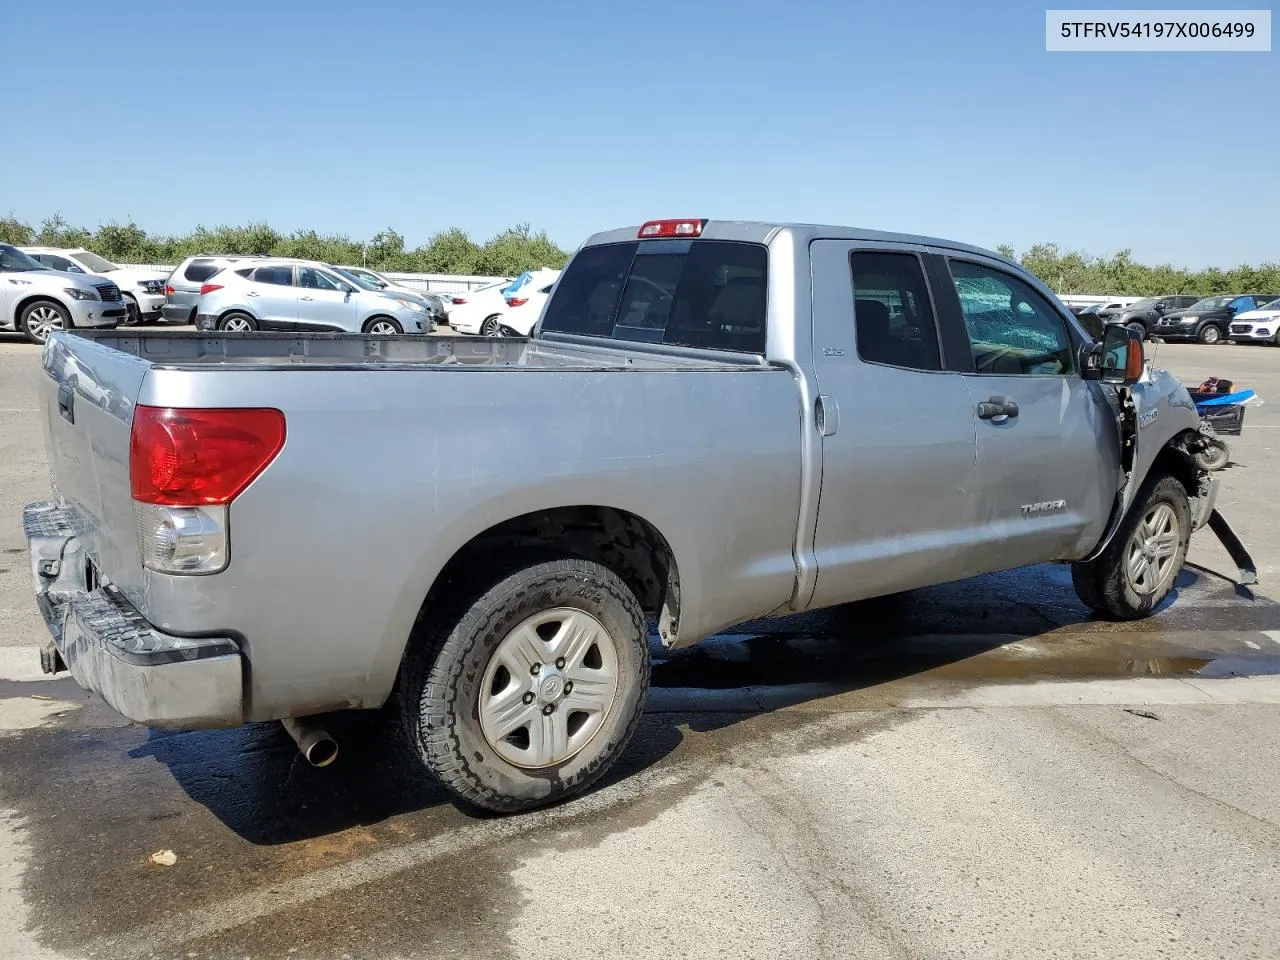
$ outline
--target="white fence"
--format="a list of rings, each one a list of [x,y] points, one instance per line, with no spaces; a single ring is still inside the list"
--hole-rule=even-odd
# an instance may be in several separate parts
[[[430,292],[457,293],[474,289],[506,278],[493,276],[422,274],[416,273],[400,273],[377,271],[384,276],[405,286]],[[120,264],[125,266],[168,273],[174,269],[174,265],[156,264]]]

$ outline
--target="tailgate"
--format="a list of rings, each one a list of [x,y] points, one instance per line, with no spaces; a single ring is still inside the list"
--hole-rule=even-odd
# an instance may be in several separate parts
[[[129,446],[133,409],[150,363],[99,342],[59,332],[51,337],[44,351],[43,364],[46,375],[40,386],[40,403],[54,494],[77,512],[85,550],[101,578],[118,586],[136,605],[142,588],[142,568],[137,544],[129,472]]]

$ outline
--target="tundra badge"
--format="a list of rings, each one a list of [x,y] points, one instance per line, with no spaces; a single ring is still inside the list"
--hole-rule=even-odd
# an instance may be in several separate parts
[[[1044,501],[1021,505],[1021,512],[1023,516],[1030,516],[1065,509],[1067,502],[1063,499]]]

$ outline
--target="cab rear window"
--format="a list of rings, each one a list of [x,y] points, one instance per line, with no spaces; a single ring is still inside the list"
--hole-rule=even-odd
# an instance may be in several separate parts
[[[541,323],[543,331],[756,354],[765,351],[767,255],[764,245],[716,240],[660,239],[600,245],[583,249],[569,263],[557,284]]]

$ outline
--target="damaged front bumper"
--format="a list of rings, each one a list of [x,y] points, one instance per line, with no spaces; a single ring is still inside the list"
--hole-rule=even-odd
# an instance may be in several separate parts
[[[130,720],[153,727],[172,729],[191,729],[238,725],[243,722],[243,664],[239,646],[231,637],[177,637],[154,628],[116,587],[99,583],[79,537],[79,521],[74,511],[51,500],[28,505],[23,513],[37,603],[53,639],[41,657],[46,673],[67,668],[80,687],[99,694],[112,708]]]

